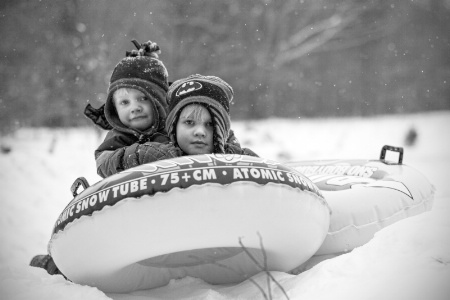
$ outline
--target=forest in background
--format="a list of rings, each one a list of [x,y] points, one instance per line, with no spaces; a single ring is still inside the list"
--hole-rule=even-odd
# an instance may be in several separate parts
[[[365,116],[383,114],[397,114],[450,109],[450,0],[416,0],[406,1],[384,0],[208,0],[121,1],[117,0],[1,0],[0,5],[0,131],[4,133],[21,127],[32,126],[65,127],[86,125],[90,123],[82,114],[87,102],[98,108],[104,101],[111,72],[127,50],[135,49],[130,40],[137,39],[140,43],[150,40],[157,42],[162,51],[160,56],[168,70],[171,81],[196,73],[220,76],[234,87],[235,97],[231,110],[232,119],[259,119],[271,117],[293,118],[339,116]]]

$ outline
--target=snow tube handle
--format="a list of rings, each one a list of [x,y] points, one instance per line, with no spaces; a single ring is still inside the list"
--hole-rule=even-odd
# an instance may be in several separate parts
[[[73,197],[75,197],[78,195],[77,192],[77,191],[81,184],[85,190],[87,188],[90,186],[87,180],[83,177],[78,177],[74,182],[71,187],[70,189],[72,193]]]
[[[402,147],[398,147],[386,145],[385,144],[382,148],[380,156],[380,161],[381,161],[386,164],[391,165],[396,164],[401,165],[403,161],[403,155],[404,151]],[[393,162],[389,162],[385,160],[387,150],[395,152],[398,152],[399,154],[398,162],[397,163]]]

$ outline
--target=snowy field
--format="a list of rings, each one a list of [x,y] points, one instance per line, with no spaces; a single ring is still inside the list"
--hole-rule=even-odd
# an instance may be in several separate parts
[[[401,221],[378,232],[371,241],[347,254],[327,260],[296,276],[278,272],[273,274],[286,291],[290,299],[313,300],[325,299],[342,300],[380,299],[409,300],[450,300],[450,173],[450,111],[424,114],[367,118],[296,120],[275,119],[255,122],[234,122],[232,127],[243,146],[250,148],[261,156],[280,161],[308,160],[342,158],[378,159],[382,145],[402,146],[405,150],[404,163],[422,172],[436,188],[436,198],[432,211]],[[85,176],[91,184],[101,179],[95,173],[93,151],[103,138],[94,128],[61,130],[23,129],[10,136],[1,136],[0,171],[0,299],[46,299],[208,299],[263,299],[259,290],[249,281],[232,286],[213,286],[193,277],[175,280],[165,287],[123,295],[107,295],[93,287],[77,285],[64,280],[62,276],[50,276],[42,269],[29,267],[28,263],[34,255],[45,253],[55,219],[71,199],[70,186],[76,177]],[[265,273],[252,277],[257,282],[267,289]],[[272,287],[273,299],[287,299],[278,288]],[[411,130],[417,131],[416,139],[406,139]]]

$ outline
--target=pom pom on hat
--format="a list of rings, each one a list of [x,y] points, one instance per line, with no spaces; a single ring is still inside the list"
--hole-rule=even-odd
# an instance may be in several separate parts
[[[218,77],[214,76],[205,76],[198,74],[179,80],[172,83],[167,94],[167,101],[169,105],[169,113],[166,120],[166,129],[172,141],[176,143],[175,131],[180,112],[187,104],[199,104],[205,106],[211,114],[214,124],[214,153],[225,153],[224,147],[229,135],[230,127],[229,105],[233,99],[234,93],[232,87],[227,83]]]

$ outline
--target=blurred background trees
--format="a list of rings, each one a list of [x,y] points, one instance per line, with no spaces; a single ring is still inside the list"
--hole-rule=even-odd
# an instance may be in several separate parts
[[[125,56],[125,51],[133,49],[132,38],[142,42],[149,40],[157,42],[162,50],[161,58],[168,69],[171,81],[196,73],[219,76],[229,82],[235,90],[235,100],[232,106],[232,119],[251,119],[277,117],[363,116],[381,114],[406,113],[450,109],[450,0],[393,1],[389,0],[231,0],[227,1],[205,0],[182,1],[178,0],[153,1],[85,0],[64,0],[18,1],[3,0],[0,4],[0,126],[3,132],[22,126],[40,126],[61,127],[87,125],[88,121],[83,117],[83,109],[88,102],[97,107],[104,103],[110,74],[118,61]]]

